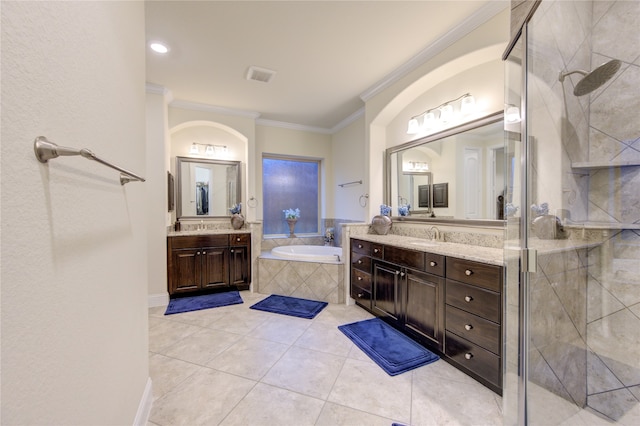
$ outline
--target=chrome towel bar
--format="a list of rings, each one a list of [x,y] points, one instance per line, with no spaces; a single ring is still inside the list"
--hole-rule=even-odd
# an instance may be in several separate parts
[[[145,182],[145,179],[127,170],[112,164],[100,158],[91,151],[87,149],[77,149],[68,147],[60,146],[48,140],[43,136],[39,136],[34,141],[34,150],[36,158],[42,163],[46,163],[51,159],[61,156],[72,156],[79,155],[85,158],[95,161],[118,171],[121,172],[120,177],[121,186],[132,181],[138,181]]]
[[[362,180],[357,180],[359,181],[355,181],[339,184],[338,185],[338,186],[343,187],[349,185],[358,184],[362,184]]]

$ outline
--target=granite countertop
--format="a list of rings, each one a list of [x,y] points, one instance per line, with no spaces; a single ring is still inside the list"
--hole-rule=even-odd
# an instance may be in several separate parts
[[[237,230],[231,229],[205,229],[201,230],[190,230],[172,231],[168,231],[167,237],[182,236],[207,235],[233,234],[238,234],[251,233],[251,231],[247,229],[241,229]]]
[[[490,264],[494,265],[503,266],[504,262],[502,249],[455,243],[443,242],[397,235],[386,235],[364,234],[362,235],[352,235],[351,238],[394,246],[409,249],[437,254]]]

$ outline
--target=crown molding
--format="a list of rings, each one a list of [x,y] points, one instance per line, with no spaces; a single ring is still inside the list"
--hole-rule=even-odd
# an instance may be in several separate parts
[[[169,107],[192,110],[210,112],[232,116],[236,116],[254,119],[257,119],[261,114],[257,112],[240,110],[216,106],[194,102],[181,100],[174,100],[170,102]]]
[[[347,117],[336,125],[331,129],[331,133],[333,134],[341,130],[349,125],[364,115],[365,109],[363,106],[356,111]]]
[[[491,1],[484,6],[475,13],[464,20],[451,30],[446,33],[416,55],[404,64],[392,72],[361,94],[360,98],[365,102],[382,91],[398,81],[409,73],[428,61],[477,28],[510,6],[508,1]]]
[[[257,119],[255,124],[265,126],[283,128],[293,130],[305,131],[314,133],[327,134],[331,134],[333,130],[325,128],[285,122],[275,120],[263,119]]]
[[[171,91],[163,86],[152,83],[147,82],[145,85],[145,89],[146,93],[154,94],[163,96],[167,102],[171,102],[173,100],[173,96]]]

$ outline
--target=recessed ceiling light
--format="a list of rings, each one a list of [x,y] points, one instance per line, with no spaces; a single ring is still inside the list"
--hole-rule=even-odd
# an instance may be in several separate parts
[[[158,53],[164,54],[168,52],[169,48],[165,45],[161,43],[157,42],[151,42],[149,46],[152,50]]]

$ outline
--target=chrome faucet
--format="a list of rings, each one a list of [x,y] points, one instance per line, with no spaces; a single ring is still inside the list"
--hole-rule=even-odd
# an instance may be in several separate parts
[[[436,226],[432,226],[429,230],[433,232],[432,240],[437,241],[443,241],[443,235],[441,235],[440,231]]]

